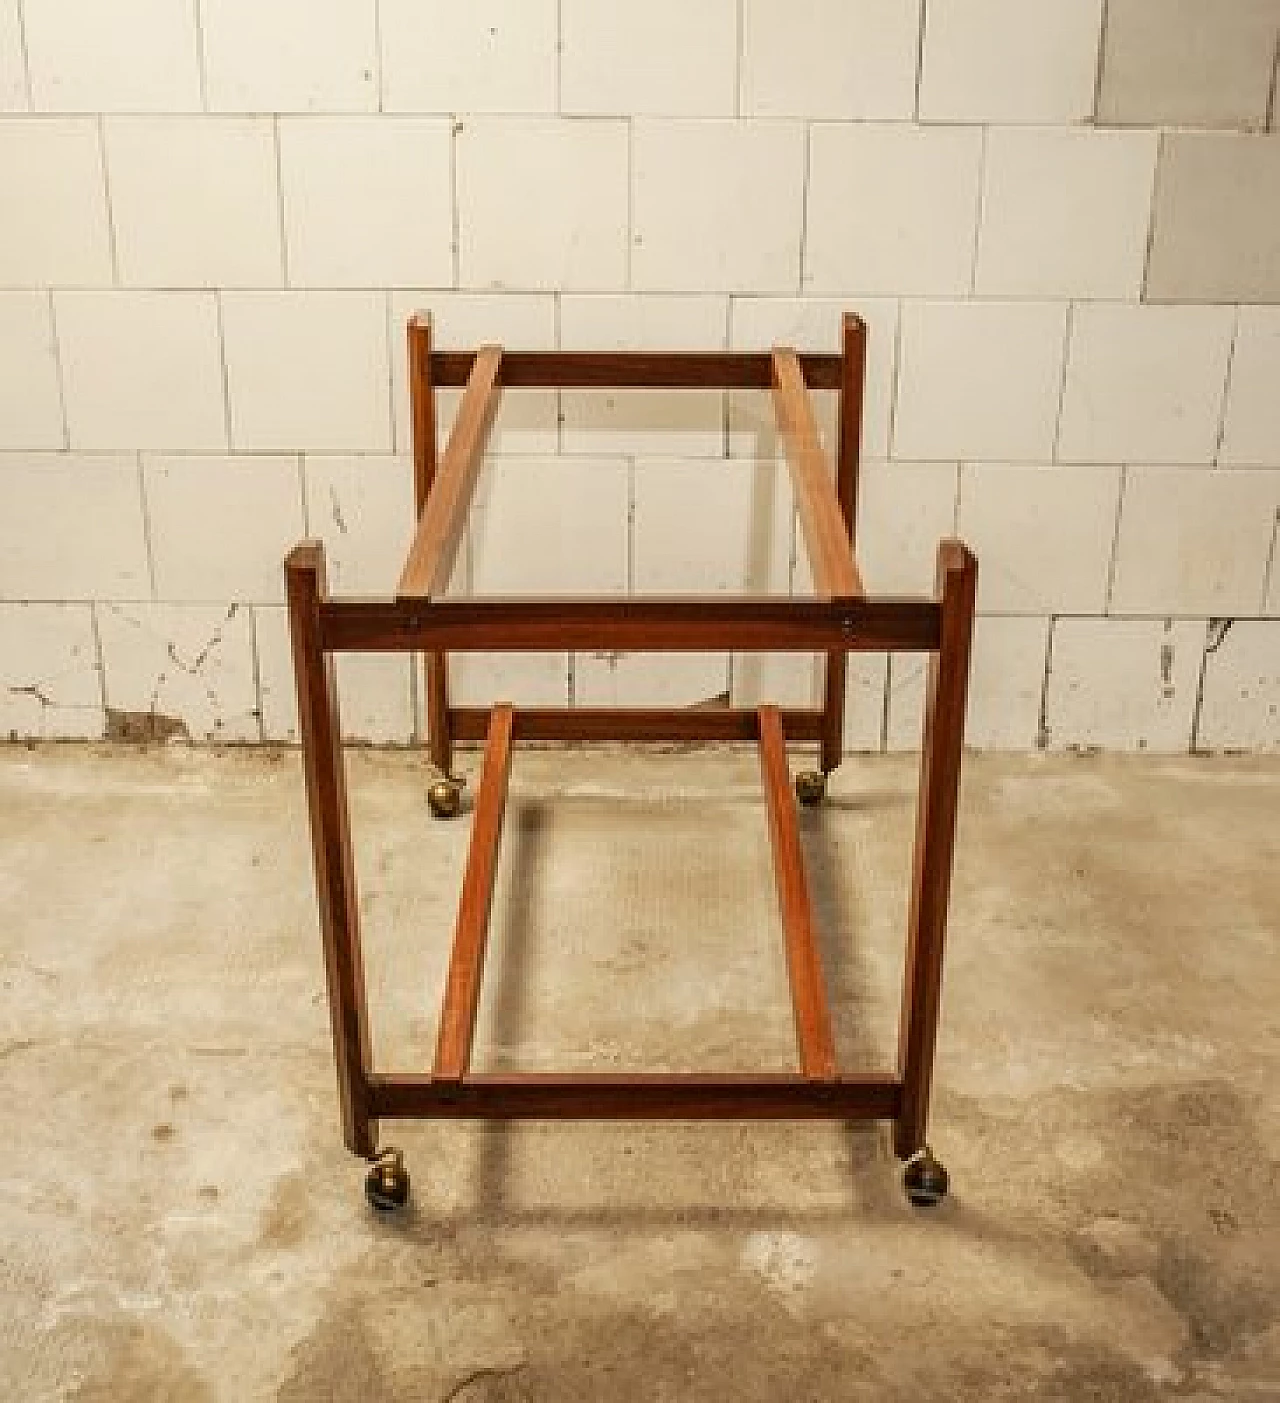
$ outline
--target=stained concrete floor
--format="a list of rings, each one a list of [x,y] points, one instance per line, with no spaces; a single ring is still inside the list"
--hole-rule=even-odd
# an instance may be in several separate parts
[[[298,759],[293,753],[11,747],[0,752],[0,1398],[102,1400],[564,1400],[1280,1400],[1280,768],[1274,762],[975,757],[967,769],[933,1131],[956,1192],[932,1214],[908,1209],[882,1132],[862,1125],[394,1126],[415,1177],[415,1208],[395,1221],[375,1220],[362,1203],[362,1170],[339,1143]],[[482,1067],[786,1068],[793,1057],[785,978],[753,755],[541,753],[518,755],[476,1057]],[[468,825],[432,823],[417,758],[364,752],[349,760],[379,1065],[420,1070],[428,1062]],[[847,761],[825,809],[803,819],[842,1051],[847,1065],[886,1065],[891,1057],[915,776],[909,758]]]

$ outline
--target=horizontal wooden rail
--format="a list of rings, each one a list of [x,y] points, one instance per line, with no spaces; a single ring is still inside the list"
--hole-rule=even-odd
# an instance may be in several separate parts
[[[852,553],[850,535],[836,491],[834,471],[822,446],[801,366],[794,350],[780,348],[773,352],[773,392],[776,417],[790,468],[796,505],[809,558],[816,592],[827,599],[860,596],[865,592]]]
[[[892,1119],[898,1114],[900,1083],[894,1075],[878,1073],[843,1075],[829,1081],[817,1081],[796,1074],[596,1073],[544,1073],[467,1074],[460,1082],[436,1080],[427,1075],[371,1073],[366,1082],[373,1113],[382,1118],[444,1118],[494,1120],[821,1120]]]
[[[757,741],[758,717],[755,709],[701,708],[572,708],[522,708],[515,713],[515,738],[519,740],[646,741]],[[480,707],[454,707],[449,711],[453,736],[464,741],[482,740],[488,733],[489,711]],[[786,709],[779,713],[787,738],[797,741],[814,741],[820,737],[823,713],[815,709]]]
[[[499,382],[506,387],[585,388],[679,388],[770,389],[772,382],[771,357],[764,353],[614,353],[554,352],[504,352]],[[476,356],[470,352],[438,352],[431,355],[432,378],[437,386],[460,386],[467,383]],[[799,359],[807,384],[814,389],[830,390],[840,388],[842,359],[838,354],[803,354]]]
[[[469,1065],[482,978],[498,852],[505,811],[510,770],[513,717],[512,707],[502,704],[493,709],[477,794],[469,847],[440,1022],[434,1068],[436,1077],[459,1080]]]
[[[485,346],[477,355],[446,446],[419,521],[400,579],[397,593],[402,597],[424,598],[437,594],[448,584],[499,398],[498,375],[503,353],[499,347]]]
[[[783,925],[787,966],[802,1073],[811,1078],[830,1079],[836,1075],[836,1053],[820,955],[815,934],[812,904],[806,881],[796,813],[796,803],[787,762],[784,731],[776,707],[762,707],[759,712],[759,749],[779,907]]]
[[[720,652],[724,651],[817,652],[830,650],[927,652],[937,649],[941,606],[929,599],[879,598],[840,602],[781,598],[686,598],[481,598],[422,601],[343,598],[326,601],[320,605],[321,644],[327,651],[523,651]]]

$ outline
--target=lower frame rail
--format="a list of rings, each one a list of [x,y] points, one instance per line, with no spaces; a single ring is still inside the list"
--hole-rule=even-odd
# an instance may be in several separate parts
[[[901,1080],[890,1074],[849,1074],[822,1081],[791,1073],[740,1074],[660,1073],[468,1073],[458,1080],[442,1080],[425,1074],[370,1074],[366,1083],[374,1115],[390,1119],[437,1118],[496,1120],[814,1120],[895,1119],[900,1110]]]

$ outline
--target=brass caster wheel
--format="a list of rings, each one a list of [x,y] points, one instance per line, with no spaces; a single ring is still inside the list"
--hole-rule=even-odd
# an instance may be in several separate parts
[[[428,793],[429,808],[436,818],[451,818],[457,816],[461,810],[462,802],[463,785],[461,781],[447,778],[435,781],[430,787]]]
[[[800,803],[807,807],[813,807],[822,803],[826,790],[826,776],[820,771],[802,771],[795,776],[795,790]]]
[[[916,1207],[931,1207],[937,1205],[946,1196],[949,1186],[949,1175],[941,1162],[934,1157],[931,1150],[926,1146],[910,1159],[904,1169],[903,1177],[904,1189],[911,1204]]]
[[[403,1208],[409,1200],[410,1188],[410,1177],[404,1166],[402,1153],[398,1149],[388,1148],[377,1155],[365,1179],[365,1193],[370,1206],[380,1212],[389,1212]]]

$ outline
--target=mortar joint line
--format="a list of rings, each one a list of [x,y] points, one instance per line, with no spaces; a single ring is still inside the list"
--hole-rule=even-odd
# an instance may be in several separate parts
[[[1160,191],[1161,177],[1164,167],[1165,147],[1168,134],[1164,129],[1158,130],[1155,169],[1152,182],[1151,199],[1144,255],[1143,270],[1138,299],[1140,303],[1149,302],[1150,277],[1156,233],[1156,225]]]
[[[980,129],[980,138],[974,231],[971,253],[970,279],[968,292],[970,297],[977,297],[977,275],[983,224],[985,215],[988,157],[989,125],[983,124]]]
[[[54,359],[55,377],[58,395],[61,423],[62,451],[67,452],[71,450],[68,412],[62,352],[57,322],[56,305],[54,291],[50,289],[46,293],[50,324],[50,332]]]
[[[105,119],[103,114],[98,113],[95,122],[107,226],[109,254],[112,271],[112,286],[117,289],[121,284],[118,244],[110,180],[105,129]]]
[[[150,592],[150,602],[158,601],[158,597],[151,516],[146,488],[143,454],[140,450],[135,452],[136,476],[140,510],[140,516],[148,568],[148,576]]]
[[[90,600],[89,605],[91,632],[93,642],[100,700],[104,716],[104,737],[106,729],[106,714],[108,703],[104,657],[99,616],[99,601]]]
[[[1228,407],[1236,352],[1239,340],[1241,319],[1241,309],[1238,304],[1234,310],[1231,339],[1226,359],[1223,382],[1218,411],[1218,421],[1212,460],[1213,467],[1221,467],[1221,455],[1225,440]]]
[[[458,113],[449,113],[450,133],[450,164],[451,232],[452,290],[461,288],[460,214],[458,169],[459,165],[458,142],[461,129],[461,122]]]
[[[1074,333],[1075,302],[1067,301],[1064,322],[1062,361],[1058,390],[1057,402],[1050,456],[1050,461],[1054,463],[1060,462],[1060,441],[1065,408],[1069,367]]]
[[[26,23],[25,10],[26,0],[15,0],[15,7],[18,29],[19,44],[23,68],[23,85],[28,111],[34,111],[34,98]]]
[[[1048,750],[1050,736],[1047,718],[1047,697],[1051,674],[1053,649],[1059,617],[1050,614],[1046,642],[1045,659],[1041,685],[1036,737],[1036,750],[1043,751]]]
[[[209,109],[208,81],[204,29],[203,0],[193,0],[195,32],[195,50],[201,107],[202,112],[208,113]]]
[[[920,0],[919,20],[916,41],[913,111],[913,120],[917,125],[920,121],[920,115],[925,48],[926,16],[927,0]]]
[[[1099,21],[1099,26],[1095,67],[1092,117],[1093,123],[1097,124],[1100,116],[1106,51],[1106,41],[1109,30],[1110,10],[1110,0],[1102,0]]]
[[[802,159],[802,173],[800,223],[798,247],[798,270],[797,289],[798,295],[803,296],[805,291],[805,269],[807,254],[812,152],[812,122],[806,121],[803,128]]]
[[[384,67],[381,0],[373,0],[374,56],[374,76],[376,84],[377,105],[376,109],[379,114],[384,113]]]
[[[279,246],[279,262],[283,288],[288,289],[291,285],[284,191],[280,121],[280,114],[271,114],[272,136],[276,186]]]
[[[214,289],[213,296],[218,347],[224,424],[224,431],[228,452],[234,451],[234,443],[228,363],[223,308],[223,289]]]
[[[1121,524],[1128,483],[1128,464],[1121,464],[1115,516],[1113,524],[1112,539],[1109,553],[1107,575],[1104,595],[1103,616],[1111,615],[1115,579],[1117,571]]]

